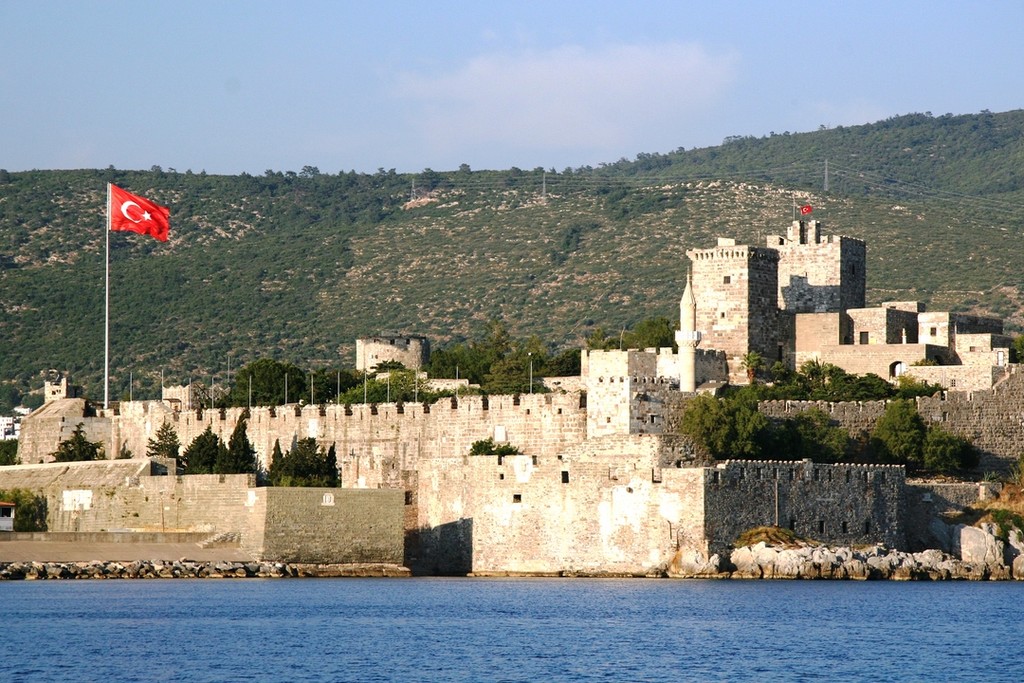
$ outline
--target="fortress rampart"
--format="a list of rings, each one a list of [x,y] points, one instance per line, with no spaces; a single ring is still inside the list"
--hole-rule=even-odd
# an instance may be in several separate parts
[[[247,435],[265,466],[276,440],[286,451],[299,439],[313,437],[326,447],[334,443],[340,464],[343,455],[365,457],[371,466],[411,468],[418,458],[467,453],[473,441],[490,438],[500,443],[509,443],[532,453],[553,454],[568,445],[584,440],[586,413],[580,393],[553,393],[516,396],[468,396],[440,400],[433,404],[332,405],[253,407],[247,425]],[[52,415],[40,413],[25,421],[20,451],[23,463],[45,462],[79,422],[85,422],[89,439],[103,442],[108,454],[116,454],[124,443],[137,458],[145,454],[148,442],[165,422],[174,426],[183,450],[208,427],[226,443],[245,408],[176,412],[160,401],[122,402],[118,415],[81,419],[84,403]],[[366,485],[375,487],[380,479],[369,478]],[[63,401],[51,403],[53,412]]]
[[[1024,376],[1014,366],[1002,382],[990,389],[967,392],[942,392],[934,396],[916,398],[917,411],[927,423],[938,425],[969,440],[977,450],[980,456],[979,471],[1006,474],[1024,450]],[[782,419],[814,407],[820,409],[853,435],[870,432],[885,409],[887,401],[842,402],[788,401],[764,401],[759,404],[759,410],[769,417]]]
[[[818,464],[807,461],[727,461],[705,471],[704,491],[706,523],[705,531],[709,552],[723,552],[743,531],[760,526],[779,526],[828,544],[857,545],[881,542],[892,548],[905,548],[906,540],[903,524],[904,508],[905,471],[903,467],[892,465]]]

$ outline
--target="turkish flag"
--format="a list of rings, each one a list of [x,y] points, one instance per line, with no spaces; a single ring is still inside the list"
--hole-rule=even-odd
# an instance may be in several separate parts
[[[800,211],[801,215],[806,215],[812,213],[813,209],[811,205],[805,205],[800,207]]]
[[[113,231],[130,231],[151,236],[160,241],[167,241],[169,230],[169,208],[159,205],[144,198],[130,193],[114,185],[109,183],[110,201],[108,208],[108,217],[109,229]]]

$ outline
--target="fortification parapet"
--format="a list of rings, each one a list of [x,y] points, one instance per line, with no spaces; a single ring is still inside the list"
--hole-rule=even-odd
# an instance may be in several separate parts
[[[905,548],[906,538],[903,523],[905,507],[905,469],[897,465],[821,464],[808,461],[735,461],[729,460],[706,469],[707,477],[705,481],[706,533],[710,552],[724,552],[742,532],[760,526],[778,526],[791,529],[798,534],[828,543],[847,545],[882,543],[893,548]]]
[[[1007,474],[1020,455],[1021,445],[1024,441],[1024,375],[1012,367],[1005,380],[991,389],[966,392],[945,391],[933,396],[915,398],[917,411],[927,423],[936,424],[970,441],[980,456],[978,471]],[[758,406],[760,411],[771,418],[784,419],[813,407],[821,410],[853,434],[870,432],[884,412],[888,401],[837,402],[794,401],[762,401]]]

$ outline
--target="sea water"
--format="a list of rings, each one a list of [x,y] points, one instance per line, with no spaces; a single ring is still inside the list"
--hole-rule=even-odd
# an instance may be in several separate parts
[[[1024,583],[946,583],[553,579],[414,579],[353,579],[46,581],[0,583],[0,681],[763,681],[1024,680],[1024,659],[1020,654]]]

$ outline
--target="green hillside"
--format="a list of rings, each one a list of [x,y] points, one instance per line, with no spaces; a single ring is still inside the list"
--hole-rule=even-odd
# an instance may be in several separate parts
[[[810,203],[828,231],[868,240],[870,300],[921,299],[933,309],[952,308],[1008,317],[1016,329],[1023,325],[1020,243],[1024,225],[1024,111],[963,116],[908,115],[872,125],[728,140],[720,147],[640,156],[595,168],[434,172],[325,173],[308,166],[299,173],[227,176],[164,169],[0,172],[0,380],[20,390],[40,387],[39,370],[65,369],[94,396],[102,395],[105,183],[109,181],[171,207],[171,240],[165,244],[131,233],[111,234],[111,388],[120,396],[133,372],[137,397],[154,395],[162,369],[170,383],[218,374],[264,355],[314,368],[352,364],[355,337],[387,331],[427,334],[436,345],[482,336],[486,320],[501,319],[515,336],[537,335],[557,347],[577,345],[597,327],[615,331],[652,316],[676,317],[689,248],[710,246],[718,234],[762,244],[766,234],[785,232],[795,203]]]

